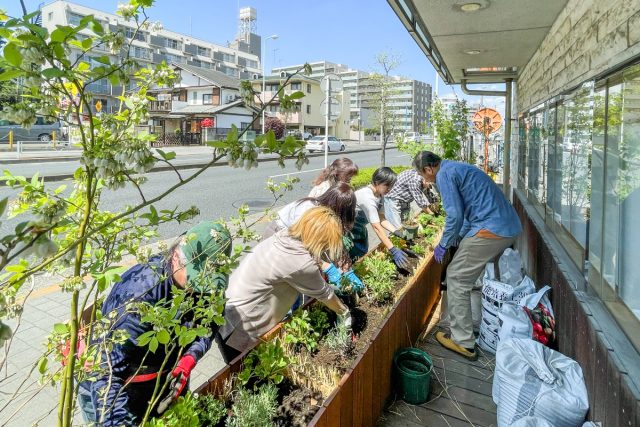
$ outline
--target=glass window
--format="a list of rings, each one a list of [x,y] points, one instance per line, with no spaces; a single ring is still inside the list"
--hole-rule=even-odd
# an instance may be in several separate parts
[[[203,94],[203,104],[212,104],[213,96],[212,94]]]
[[[141,41],[146,42],[146,35],[143,31],[138,31],[134,28],[129,27],[125,27],[125,37]]]
[[[291,83],[291,89],[295,91],[298,91],[302,89],[302,83],[298,82],[296,83]]]
[[[167,38],[166,41],[166,47],[174,49],[179,50],[181,49],[181,45],[180,41],[173,39]]]
[[[307,114],[311,114],[311,106],[309,103],[306,107],[306,112]]]
[[[307,84],[307,93],[311,93],[311,84]]]
[[[204,47],[198,46],[197,47],[197,54],[203,56],[208,56],[208,49]]]
[[[529,123],[527,118],[524,114],[518,120],[519,127],[518,128],[519,133],[518,148],[518,188],[526,191],[526,186],[527,178],[526,180],[527,166],[527,130]]]
[[[593,115],[593,82],[588,82],[575,92],[565,104],[565,114],[562,152],[561,219],[563,227],[569,232],[582,248],[587,248],[587,229],[589,216],[591,181],[590,167],[592,142],[591,138]]]
[[[132,45],[130,48],[130,55],[136,58],[145,59],[149,59],[150,57],[150,52],[148,49],[141,47]]]
[[[198,95],[196,91],[192,92],[192,102],[195,103],[197,102]]]
[[[70,12],[68,12],[68,21],[69,25],[75,26],[79,25],[81,20],[84,16],[76,13]]]

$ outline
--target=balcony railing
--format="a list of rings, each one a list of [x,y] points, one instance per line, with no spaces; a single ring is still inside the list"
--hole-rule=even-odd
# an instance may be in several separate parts
[[[188,104],[184,101],[166,100],[153,100],[150,104],[149,111],[152,112],[165,112],[163,113],[173,112],[177,111],[183,108]]]

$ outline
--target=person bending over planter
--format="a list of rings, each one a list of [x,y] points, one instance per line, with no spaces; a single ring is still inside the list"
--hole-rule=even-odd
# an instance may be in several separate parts
[[[242,261],[230,277],[229,286],[226,292],[225,323],[219,330],[218,341],[224,360],[228,363],[239,354],[253,344],[265,333],[283,319],[300,293],[313,297],[338,314],[340,320],[350,329],[351,317],[349,309],[338,298],[329,284],[324,281],[320,271],[320,266],[323,261],[329,262],[339,258],[343,252],[342,226],[337,215],[329,207],[315,207],[308,210],[291,228],[279,231],[267,239],[259,243]]]
[[[289,228],[300,219],[305,212],[316,206],[325,206],[331,208],[338,216],[343,227],[343,234],[349,233],[353,227],[355,221],[356,209],[356,197],[352,187],[348,184],[344,182],[339,182],[332,186],[325,192],[316,198],[308,197],[291,203],[282,208],[278,213],[277,219],[268,225],[263,235],[263,239],[270,237],[278,231]],[[327,275],[329,283],[339,287],[343,275],[357,288],[362,288],[362,283],[351,268],[343,274],[333,263],[323,262],[322,269]]]
[[[152,397],[157,377],[172,378],[172,384],[159,401],[168,404],[184,392],[192,370],[198,361],[210,348],[213,329],[208,335],[197,338],[185,348],[181,349],[177,346],[171,354],[167,354],[165,345],[159,345],[153,353],[145,346],[138,346],[138,340],[141,335],[154,329],[152,325],[141,321],[141,314],[133,307],[137,303],[147,303],[153,306],[162,301],[171,302],[175,288],[187,289],[195,297],[223,290],[227,283],[227,276],[209,269],[220,254],[230,255],[232,242],[229,232],[219,223],[208,221],[194,226],[171,248],[167,255],[155,255],[146,263],[136,265],[123,274],[120,282],[116,283],[102,305],[103,319],[113,319],[106,332],[98,338],[91,340],[92,344],[100,346],[99,370],[94,377],[79,384],[78,400],[87,422],[105,426],[139,425],[142,420]],[[176,318],[185,326],[193,327],[193,313],[177,314]],[[179,350],[183,350],[182,355],[178,360]],[[118,340],[125,333],[124,341]],[[160,369],[164,361],[165,370]]]
[[[435,182],[441,195],[446,217],[445,228],[440,242],[433,252],[437,262],[441,263],[448,247],[459,246],[448,267],[446,276],[451,334],[438,332],[435,337],[441,345],[471,360],[476,360],[478,356],[475,346],[472,318],[470,293],[476,281],[484,269],[486,264],[502,252],[513,243],[522,230],[521,224],[515,210],[499,188],[485,173],[475,166],[460,162],[442,160],[432,152],[424,151],[417,154],[413,164],[427,182]]]
[[[352,231],[353,239],[353,246],[350,252],[351,258],[355,260],[365,255],[368,251],[368,232],[365,224],[370,223],[374,231],[384,245],[391,253],[395,264],[400,268],[405,270],[409,267],[407,255],[417,257],[411,250],[402,250],[394,246],[386,232],[391,232],[403,238],[398,228],[385,219],[381,221],[379,214],[381,200],[395,184],[397,177],[396,173],[389,167],[380,167],[373,174],[371,183],[355,192],[357,203],[355,224]]]
[[[358,168],[353,161],[347,158],[335,159],[327,168],[325,168],[313,182],[314,187],[311,190],[308,196],[309,197],[317,198],[325,192],[332,186],[340,182],[350,183],[352,178],[358,173]]]
[[[425,182],[416,169],[409,169],[400,173],[395,184],[391,190],[384,198],[384,213],[386,218],[392,225],[398,229],[402,227],[402,222],[408,220],[410,212],[410,204],[413,200],[424,212],[431,213],[429,207],[437,202],[437,196],[431,191],[429,183]]]

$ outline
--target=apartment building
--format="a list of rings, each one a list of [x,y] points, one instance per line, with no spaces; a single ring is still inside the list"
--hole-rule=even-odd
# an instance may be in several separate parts
[[[343,80],[343,89],[351,94],[349,103],[351,128],[360,129],[376,126],[371,104],[366,101],[371,98],[372,90],[370,79],[370,73],[350,68],[346,65],[324,60],[310,63],[311,71],[310,77],[320,79],[327,74],[336,74]],[[431,85],[420,81],[395,76],[390,78],[392,82],[393,99],[390,105],[392,114],[396,117],[397,132],[419,131],[428,123],[432,92]],[[301,65],[293,65],[275,68],[271,71],[275,74],[283,72],[289,73],[299,69]]]
[[[266,117],[277,117],[285,123],[287,131],[309,132],[315,135],[324,134],[326,121],[321,105],[326,95],[321,89],[319,79],[303,75],[297,75],[292,77],[283,92],[287,94],[301,90],[305,96],[297,101],[297,106],[293,112],[282,112],[277,97],[266,111]],[[335,120],[330,120],[328,134],[342,139],[348,139],[350,130],[350,115],[349,104],[351,97],[349,90],[344,90],[333,97],[340,106],[340,113]],[[253,88],[258,93],[263,94],[258,96],[257,101],[269,102],[285,82],[287,75],[286,71],[276,74],[265,77],[265,92],[262,92],[262,79],[256,79],[252,81]],[[291,71],[296,71],[299,67]]]
[[[232,47],[227,47],[165,29],[146,29],[136,32],[132,23],[117,15],[63,0],[56,0],[41,7],[42,19],[42,26],[51,31],[59,25],[77,25],[84,16],[93,15],[100,21],[105,29],[112,32],[120,31],[124,33],[127,43],[131,41],[130,55],[144,65],[160,64],[162,61],[214,70],[236,79],[247,79],[261,72],[259,52],[260,37],[254,34],[246,40],[250,42],[237,41]],[[106,79],[90,84],[90,89],[102,103],[102,110],[108,112],[117,107],[115,96],[121,95],[122,87],[114,87]],[[96,55],[111,54],[104,46],[96,46]],[[81,54],[79,50],[71,53],[71,57]],[[80,34],[90,35],[89,30],[83,30]],[[116,55],[111,55],[111,59],[116,59]]]

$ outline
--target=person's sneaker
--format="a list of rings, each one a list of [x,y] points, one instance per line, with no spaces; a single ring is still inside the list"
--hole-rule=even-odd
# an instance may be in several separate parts
[[[463,347],[457,344],[451,339],[451,334],[442,332],[437,332],[435,335],[436,340],[444,347],[459,354],[469,360],[474,361],[478,360],[478,354],[475,348],[469,349]]]

